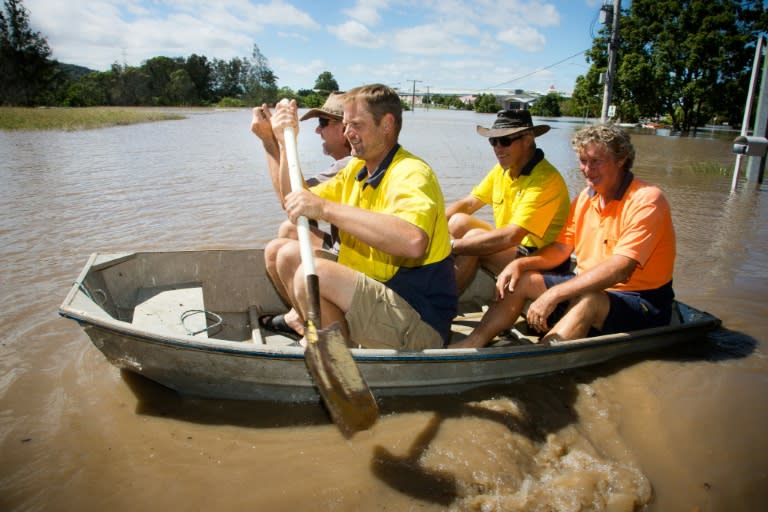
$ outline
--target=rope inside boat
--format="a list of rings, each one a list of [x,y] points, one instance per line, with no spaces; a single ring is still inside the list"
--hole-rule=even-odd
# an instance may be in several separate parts
[[[76,282],[77,286],[78,286],[79,290],[85,294],[87,298],[101,306],[105,304],[107,300],[107,295],[103,290],[99,289],[94,290],[94,293],[100,294],[102,300],[96,301],[92,295],[82,282]]]
[[[180,316],[181,322],[189,335],[193,336],[210,330],[221,325],[223,321],[221,316],[211,311],[200,309],[191,309],[183,312]],[[203,314],[207,317],[205,318],[214,320],[214,323],[202,329],[195,331],[189,329],[184,323],[184,320],[196,314]]]

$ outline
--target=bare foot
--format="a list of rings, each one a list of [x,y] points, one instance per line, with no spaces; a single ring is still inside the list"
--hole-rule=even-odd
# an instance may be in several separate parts
[[[295,309],[292,309],[286,313],[283,318],[287,325],[289,326],[300,335],[303,336],[304,334],[304,325],[302,320]]]

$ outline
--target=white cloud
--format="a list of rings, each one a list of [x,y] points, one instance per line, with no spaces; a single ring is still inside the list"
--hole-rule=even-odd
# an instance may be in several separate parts
[[[373,26],[378,24],[381,19],[380,11],[386,9],[389,2],[386,0],[358,0],[352,8],[348,9],[343,9],[342,12],[354,20],[368,26]]]
[[[299,40],[303,42],[308,42],[312,39],[304,33],[294,32],[284,32],[282,31],[277,33],[279,37],[290,39],[294,39]]]
[[[529,52],[537,52],[543,50],[546,44],[546,39],[542,34],[532,27],[526,27],[514,27],[503,31],[498,34],[497,39],[501,42],[511,44],[524,51]]]
[[[392,38],[396,50],[402,53],[421,55],[442,55],[467,53],[469,50],[466,44],[459,38],[447,31],[443,27],[435,25],[422,25],[397,31]]]
[[[270,61],[271,66],[276,70],[280,70],[278,74],[279,78],[283,78],[283,75],[290,76],[302,84],[304,88],[311,88],[314,84],[319,74],[324,71],[328,70],[328,65],[323,59],[313,59],[308,61],[297,62],[278,57]]]
[[[340,40],[350,45],[359,47],[374,48],[382,47],[382,42],[378,37],[368,30],[366,26],[356,21],[351,20],[339,25],[329,27],[329,31],[333,34]]]
[[[255,4],[246,0],[229,0],[214,3],[200,0],[181,0],[151,3],[120,0],[71,0],[65,3],[58,0],[26,0],[34,28],[46,35],[55,57],[61,62],[74,63],[101,70],[106,69],[113,63],[125,61],[131,65],[137,65],[149,58],[160,55],[185,57],[193,53],[225,59],[250,55],[255,36],[263,31],[265,27],[297,27],[306,31],[319,30],[320,25],[306,13],[287,3],[277,0],[267,3]]]
[[[412,79],[423,79],[437,87],[459,84],[479,88],[519,77],[562,58],[564,50],[576,44],[585,48],[590,46],[589,23],[596,13],[584,5],[604,0],[385,0],[356,0],[339,3],[309,0],[105,0],[23,0],[29,10],[33,28],[45,35],[57,60],[105,71],[115,61],[135,66],[152,57],[202,55],[218,60],[249,56],[256,42],[279,78],[279,84],[297,88],[311,87],[320,72],[330,70],[344,89],[375,80],[390,85]],[[570,84],[579,72],[560,66],[551,75],[568,75],[560,80]],[[553,82],[543,71],[512,85],[517,87],[543,79]],[[574,27],[583,25],[586,38],[560,37],[560,33],[575,34]],[[572,18],[575,11],[582,21]]]
[[[512,23],[516,25],[527,25],[544,27],[560,25],[560,15],[556,6],[551,3],[534,0],[487,0],[479,2],[472,2],[476,18],[494,26],[502,27]],[[578,0],[565,0],[571,3]]]

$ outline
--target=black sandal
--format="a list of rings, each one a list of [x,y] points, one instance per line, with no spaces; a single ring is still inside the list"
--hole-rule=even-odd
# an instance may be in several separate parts
[[[272,315],[272,314],[259,316],[259,326],[264,329],[283,335],[295,340],[301,340],[301,335],[288,325],[285,321],[283,314]]]

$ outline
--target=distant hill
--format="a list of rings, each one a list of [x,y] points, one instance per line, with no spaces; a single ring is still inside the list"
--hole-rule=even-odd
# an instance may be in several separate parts
[[[77,81],[84,76],[94,71],[88,68],[81,66],[72,64],[58,63],[60,68],[66,75],[69,80],[74,82]]]

